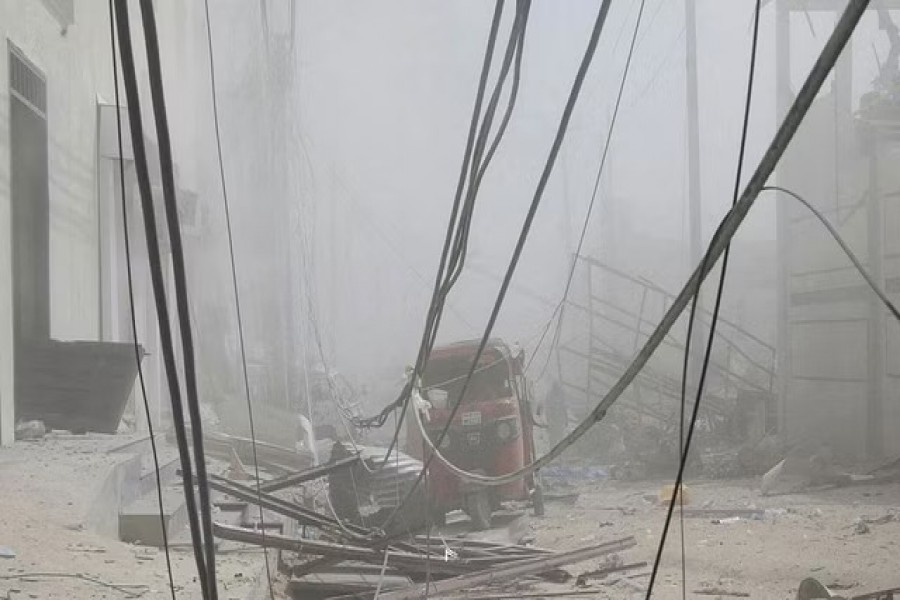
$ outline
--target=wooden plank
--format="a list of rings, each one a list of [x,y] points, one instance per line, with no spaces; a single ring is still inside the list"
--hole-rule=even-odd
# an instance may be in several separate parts
[[[338,469],[349,466],[353,466],[359,462],[360,458],[358,454],[341,459],[334,462],[293,473],[288,474],[283,476],[260,484],[260,489],[265,492],[274,492],[325,476]]]
[[[416,600],[427,595],[434,596],[471,588],[476,586],[493,584],[511,579],[533,575],[569,564],[583,561],[631,548],[637,544],[633,536],[593,546],[560,553],[551,556],[519,561],[508,565],[499,566],[437,582],[412,586],[403,590],[379,595],[380,600]]]
[[[316,556],[326,556],[380,565],[384,564],[384,550],[344,544],[336,544],[317,540],[294,538],[276,534],[263,535],[254,531],[226,525],[214,522],[214,535],[219,538],[238,542],[260,545],[264,543],[268,547]],[[424,574],[426,570],[426,563],[431,562],[428,567],[433,575],[455,575],[471,572],[477,568],[464,559],[444,562],[443,557],[432,556],[429,562],[424,554],[416,554],[400,551],[390,550],[389,565],[412,574]]]
[[[294,577],[287,583],[287,590],[293,597],[301,598],[333,596],[340,594],[355,594],[361,592],[373,593],[380,584],[382,590],[398,590],[409,586],[413,583],[408,577],[395,574],[385,574],[383,579],[379,573],[372,574],[340,572],[318,572],[299,577]]]

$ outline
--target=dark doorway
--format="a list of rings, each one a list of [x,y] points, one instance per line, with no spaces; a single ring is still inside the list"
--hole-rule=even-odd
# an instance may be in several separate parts
[[[13,282],[14,336],[16,397],[21,384],[22,352],[27,346],[49,341],[50,333],[49,196],[48,161],[48,136],[46,112],[47,98],[46,79],[15,46],[9,44],[8,53],[10,100],[10,130]]]

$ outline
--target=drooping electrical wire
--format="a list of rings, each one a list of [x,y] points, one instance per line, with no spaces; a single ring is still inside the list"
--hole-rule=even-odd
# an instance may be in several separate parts
[[[645,0],[641,0],[623,72],[618,91],[593,187],[590,201],[587,209],[571,266],[568,273],[566,283],[562,297],[556,306],[531,355],[525,367],[526,372],[534,360],[550,328],[555,321],[557,325],[554,334],[552,343],[545,363],[541,370],[541,376],[545,372],[548,364],[561,336],[561,327],[564,308],[568,298],[577,265],[577,258],[580,254],[584,243],[599,190],[599,185],[601,181],[609,151],[614,130],[627,81],[645,8]]]
[[[113,70],[114,96],[116,112],[116,124],[121,202],[123,235],[130,320],[139,385],[146,418],[153,461],[162,538],[167,572],[172,599],[176,598],[174,581],[163,500],[159,458],[152,418],[142,365],[142,350],[139,344],[136,317],[130,239],[128,219],[128,208],[125,178],[124,151],[119,90],[117,54],[113,0],[108,1],[110,24],[111,58]]]
[[[357,421],[357,427],[382,426],[390,413],[399,408],[400,415],[382,465],[386,464],[397,443],[414,383],[423,372],[435,340],[448,294],[455,283],[464,262],[467,238],[476,196],[486,169],[502,137],[516,98],[521,60],[516,61],[513,89],[508,101],[507,112],[486,158],[481,160],[501,91],[515,54],[515,46],[523,43],[525,26],[530,8],[530,0],[518,0],[516,15],[510,34],[510,41],[484,117],[479,119],[504,2],[497,0],[490,31],[464,157],[441,257],[425,328],[412,375],[396,400],[374,417]]]
[[[900,323],[900,311],[888,297],[883,288],[877,283],[832,224],[826,219],[824,215],[809,202],[794,191],[781,186],[772,185],[763,187],[761,191],[771,191],[784,193],[802,204],[816,217],[842,249],[850,261],[872,290],[896,320]]]
[[[591,64],[612,0],[602,0],[591,33],[585,52],[580,64],[563,111],[555,136],[518,238],[509,264],[480,343],[459,394],[460,400],[454,404],[434,445],[440,447],[461,405],[479,362],[489,340],[495,323],[500,311],[539,206],[567,131],[570,120],[588,70]],[[416,479],[403,500],[387,521],[391,520],[412,495],[426,473],[435,456],[435,452],[431,452],[427,457]]]
[[[204,10],[207,35],[210,77],[210,90],[219,174],[226,227],[232,287],[234,299],[241,365],[241,371],[248,416],[257,496],[260,501],[257,506],[267,582],[270,599],[274,600],[273,583],[266,537],[266,529],[261,498],[261,485],[253,408],[249,380],[242,313],[234,250],[233,233],[224,164],[218,108],[218,98],[215,75],[215,62],[208,0],[204,0]]]
[[[716,293],[716,298],[690,422],[680,455],[679,465],[675,481],[648,586],[646,598],[650,599],[662,559],[662,555],[675,504],[682,495],[681,490],[684,472],[698,415],[714,342],[715,328],[721,305],[730,246],[730,240],[723,248],[723,261]],[[868,4],[868,0],[850,1],[816,62],[779,131],[781,133],[800,104],[802,96],[806,105],[784,146],[780,148],[779,156],[783,152],[813,100],[809,93],[814,88],[818,88],[832,68]],[[747,96],[744,117],[744,124],[735,185],[735,192],[731,211],[733,212],[739,201],[737,191],[740,187],[741,171],[744,154],[754,75],[760,4],[757,0]],[[690,343],[691,329],[700,292],[699,285],[693,296],[686,345]],[[701,272],[709,265],[709,253],[705,253],[701,265]],[[757,183],[761,192],[766,180],[762,180]],[[754,183],[757,172],[751,180],[748,187]],[[719,228],[713,238],[722,234]],[[689,359],[686,347],[685,362]]]
[[[417,367],[423,355],[431,333],[439,304],[439,298],[454,232],[458,216],[469,163],[474,144],[481,107],[503,8],[503,0],[497,0],[492,20],[480,79],[471,121],[459,179],[453,202],[437,273],[433,287],[432,296],[427,314],[425,327],[417,358]],[[396,400],[387,406],[377,416],[359,420],[358,426],[364,428],[381,427],[394,410],[401,408],[401,417],[396,424],[394,437],[398,436],[402,425],[402,417],[412,388],[409,383],[402,390]],[[392,441],[391,446],[396,442]]]
[[[172,408],[173,422],[182,470],[183,486],[195,559],[202,594],[205,600],[212,598],[207,567],[195,493],[192,460],[187,438],[184,413],[175,355],[173,338],[166,294],[157,226],[144,139],[141,110],[128,13],[127,0],[115,0],[115,16],[126,97],[129,108],[128,112],[137,179],[141,202],[151,279],[157,315],[163,358]],[[194,458],[202,460],[202,452]]]

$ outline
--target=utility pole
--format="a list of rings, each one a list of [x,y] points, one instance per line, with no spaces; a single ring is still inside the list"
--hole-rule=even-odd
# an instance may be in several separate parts
[[[693,271],[702,256],[701,207],[699,141],[699,122],[696,39],[696,0],[685,0],[686,101],[687,116],[688,162],[689,175],[688,183],[690,245],[690,259],[691,263],[689,271]]]
[[[685,27],[686,95],[688,154],[688,199],[689,221],[689,258],[688,275],[696,268],[702,258],[701,187],[698,91],[696,33],[696,0],[685,0]],[[705,338],[700,318],[695,318],[691,343],[691,362],[693,368],[688,373],[698,373],[697,368],[702,362]],[[697,309],[699,313],[702,306],[698,289]],[[699,376],[688,380],[694,385],[699,384]]]

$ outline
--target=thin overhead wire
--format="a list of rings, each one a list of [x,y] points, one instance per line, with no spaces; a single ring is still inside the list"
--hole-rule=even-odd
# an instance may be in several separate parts
[[[566,283],[562,297],[554,310],[549,321],[524,368],[527,371],[537,355],[547,333],[555,320],[557,325],[552,344],[547,356],[547,360],[541,370],[542,375],[545,372],[560,336],[561,331],[562,315],[571,287],[577,265],[577,258],[580,254],[584,243],[598,195],[600,184],[611,145],[612,138],[636,46],[638,35],[645,10],[646,0],[641,0],[624,68],[600,160],[594,182],[590,201],[587,209],[570,269],[568,273]]]
[[[460,401],[454,404],[434,445],[440,447],[464,398],[490,337],[512,279],[539,206],[567,131],[568,126],[588,70],[592,62],[601,32],[604,28],[611,0],[602,0],[586,49],[570,91],[551,147],[507,269],[480,343],[459,394]],[[412,495],[426,473],[437,453],[431,452],[426,459],[416,479],[404,499],[385,523],[389,523]]]
[[[446,236],[422,340],[412,374],[398,398],[375,417],[359,421],[360,426],[381,426],[393,410],[401,409],[396,428],[382,464],[386,464],[397,443],[414,384],[423,373],[436,338],[447,297],[461,272],[465,259],[468,234],[478,190],[494,151],[501,140],[512,109],[515,104],[521,60],[521,49],[517,49],[519,56],[515,63],[513,90],[508,100],[508,108],[486,158],[482,159],[501,91],[516,53],[516,47],[523,44],[526,23],[531,4],[530,0],[518,0],[515,18],[510,33],[510,38],[501,68],[485,113],[481,118],[481,110],[504,1],[498,0],[492,21],[462,166]]]
[[[205,21],[207,33],[210,79],[210,88],[219,175],[226,227],[232,288],[233,292],[241,363],[241,371],[248,416],[257,496],[260,501],[257,505],[268,590],[270,598],[274,600],[273,580],[270,566],[264,514],[261,499],[261,484],[253,408],[250,387],[246,354],[244,330],[237,273],[234,249],[233,232],[223,156],[218,108],[218,96],[216,82],[214,53],[208,0],[204,0]]]
[[[166,294],[157,226],[144,139],[140,99],[131,36],[127,0],[115,0],[115,14],[123,76],[123,82],[125,87],[136,172],[141,203],[152,285],[163,357],[172,409],[173,422],[181,465],[184,492],[194,553],[202,595],[205,600],[212,598],[209,588],[210,584],[199,521],[191,455],[187,440],[180,385],[175,357],[174,344]],[[202,460],[202,452],[194,458]]]
[[[125,179],[124,148],[122,130],[115,25],[115,18],[113,0],[109,0],[111,55],[113,70],[114,95],[116,114],[116,127],[119,161],[119,177],[121,200],[123,235],[130,320],[139,385],[146,419],[153,461],[162,538],[167,572],[172,599],[176,598],[175,589],[162,492],[159,457],[142,364],[142,351],[138,338],[134,294],[133,275],[128,217],[128,208]]]

